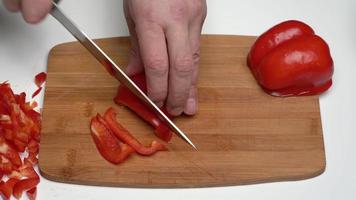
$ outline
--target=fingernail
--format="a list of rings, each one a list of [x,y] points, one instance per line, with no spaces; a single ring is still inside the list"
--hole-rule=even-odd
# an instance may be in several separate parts
[[[171,115],[175,116],[178,116],[182,114],[183,113],[183,109],[181,107],[178,107],[174,108],[168,109],[168,111]]]
[[[197,110],[197,107],[196,100],[191,98],[189,99],[188,100],[186,104],[186,106],[184,110],[184,113],[188,115],[193,115],[195,114]]]

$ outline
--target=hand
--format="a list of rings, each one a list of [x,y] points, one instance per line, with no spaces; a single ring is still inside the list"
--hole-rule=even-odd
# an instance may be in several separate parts
[[[3,2],[5,6],[9,11],[16,12],[21,12],[26,22],[33,24],[40,22],[46,15],[50,12],[52,5],[50,0],[3,0]]]
[[[201,31],[204,20],[206,16],[207,9],[205,0],[124,0],[124,8],[126,20],[130,31],[132,47],[126,72],[129,76],[144,70],[147,78],[147,83],[148,95],[160,108],[165,102],[169,113],[175,116],[185,113],[189,115],[195,114],[197,110],[197,86],[200,40]]]

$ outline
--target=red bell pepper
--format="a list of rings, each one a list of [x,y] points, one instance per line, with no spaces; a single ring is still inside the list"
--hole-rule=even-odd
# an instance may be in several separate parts
[[[47,75],[45,72],[42,72],[38,74],[35,76],[35,84],[36,84],[38,88],[40,88],[42,84],[46,81]]]
[[[114,100],[117,104],[126,106],[155,128],[155,132],[156,136],[167,142],[171,141],[172,133],[166,124],[149,108],[137,97],[126,87],[121,84],[118,89],[118,93]],[[141,73],[130,77],[137,85],[143,92],[147,93],[146,84],[145,73]],[[171,116],[164,110],[163,110],[167,116],[171,118]]]
[[[40,131],[41,123],[40,114],[33,109],[37,106],[37,102],[26,102],[26,93],[14,94],[9,84],[3,82],[0,86],[0,175],[6,175],[10,178],[7,182],[1,181],[0,186],[0,193],[5,199],[9,199],[12,193],[17,199],[21,196],[23,191],[29,190],[28,195],[30,199],[34,199],[36,195],[36,189],[31,189],[36,187],[40,180],[36,172],[33,168],[38,162],[37,157],[39,147]],[[27,149],[28,156],[22,161],[19,155],[19,152],[23,152]]]
[[[1,154],[11,161],[12,164],[17,167],[22,165],[22,162],[17,151],[9,144],[7,142],[4,137],[0,136],[0,154]]]
[[[130,154],[134,152],[134,151],[131,147],[126,144],[124,144],[120,145],[120,141],[116,138],[108,126],[103,118],[98,114],[97,116],[92,118],[91,123],[91,134],[97,148],[102,156],[108,161],[114,164],[118,164],[122,162],[129,157]]]
[[[13,192],[14,185],[18,182],[19,182],[19,179],[13,178],[8,179],[6,182],[1,181],[0,184],[0,194],[2,194],[5,200],[6,199],[10,199],[11,196]]]
[[[40,179],[38,178],[29,178],[21,180],[14,185],[13,190],[13,196],[18,199],[20,199],[24,191],[30,190],[36,187],[40,181]]]
[[[10,174],[12,172],[13,168],[14,168],[12,163],[11,163],[9,159],[8,159],[2,155],[0,157],[0,173],[1,175]]]
[[[42,91],[42,87],[40,87],[32,94],[32,98],[34,98]]]
[[[153,142],[152,142],[150,147],[146,147],[141,144],[137,139],[130,134],[128,130],[121,125],[116,119],[116,113],[114,109],[110,107],[104,114],[104,118],[112,131],[116,136],[119,139],[125,143],[129,145],[138,153],[142,155],[151,155],[157,152],[158,151],[163,151],[168,149],[162,144],[154,140]]]
[[[35,200],[37,196],[37,187],[35,187],[31,189],[26,192],[27,195],[29,200]]]
[[[332,84],[333,62],[328,45],[322,38],[316,35],[311,27],[299,21],[286,21],[273,27],[261,35],[256,41],[252,47],[248,56],[248,65],[256,79],[263,89],[271,95],[278,96],[294,96],[319,94],[327,90]]]

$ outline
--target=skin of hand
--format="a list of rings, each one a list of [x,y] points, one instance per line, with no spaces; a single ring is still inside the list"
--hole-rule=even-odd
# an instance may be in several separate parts
[[[130,31],[132,47],[126,73],[132,75],[144,70],[147,78],[148,95],[160,108],[165,103],[169,113],[175,116],[185,113],[185,114],[192,115],[196,113],[198,107],[197,98],[197,89],[198,69],[200,54],[200,37],[202,26],[206,16],[207,10],[206,0],[124,0],[123,2],[126,20]],[[26,22],[33,24],[40,22],[50,11],[52,5],[50,0],[3,0],[5,6],[9,11],[16,12],[21,12]]]
[[[9,11],[14,12],[21,12],[25,21],[31,24],[35,24],[39,22],[43,19],[44,19],[46,15],[50,12],[52,5],[50,0],[3,0],[4,5]]]
[[[197,89],[198,69],[200,54],[200,37],[203,23],[207,13],[207,6],[205,0],[124,0],[123,2],[126,20],[130,31],[132,48],[130,53],[128,65],[125,72],[129,75],[133,75],[144,70],[146,75],[147,82],[148,96],[155,102],[157,106],[161,107],[165,104],[169,113],[175,116],[182,114],[193,115],[197,112],[198,105],[197,98]]]

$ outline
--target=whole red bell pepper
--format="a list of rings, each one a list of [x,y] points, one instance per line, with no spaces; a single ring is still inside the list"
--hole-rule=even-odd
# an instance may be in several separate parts
[[[256,41],[249,52],[248,59],[248,65],[256,79],[263,89],[271,95],[278,96],[294,96],[319,94],[327,90],[332,84],[333,66],[333,62],[328,45],[322,38],[316,35],[311,27],[302,22],[291,20],[279,24],[273,27],[261,35]]]

